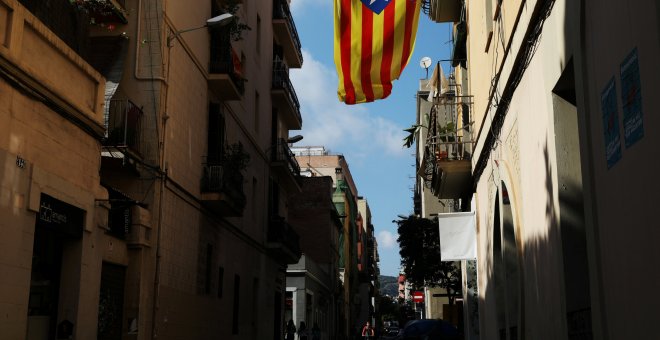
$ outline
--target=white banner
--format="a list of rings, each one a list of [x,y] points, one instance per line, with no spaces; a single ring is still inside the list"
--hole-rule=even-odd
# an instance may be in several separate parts
[[[475,212],[463,212],[459,213],[444,213],[438,214],[439,226],[441,261],[445,261],[472,260],[476,259],[476,221]]]

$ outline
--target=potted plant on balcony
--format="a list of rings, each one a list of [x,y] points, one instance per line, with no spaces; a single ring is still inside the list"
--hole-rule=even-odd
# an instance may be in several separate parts
[[[228,29],[231,41],[238,41],[242,40],[242,32],[246,30],[251,30],[250,26],[236,19],[231,21],[224,29]],[[222,5],[220,10],[224,13],[229,13],[235,16],[237,11],[240,4],[237,0],[226,0]]]
[[[241,142],[237,142],[235,143],[229,144],[225,147],[225,151],[223,157],[223,165],[224,167],[236,170],[240,172],[246,169],[248,165],[250,160],[250,156],[244,149]]]

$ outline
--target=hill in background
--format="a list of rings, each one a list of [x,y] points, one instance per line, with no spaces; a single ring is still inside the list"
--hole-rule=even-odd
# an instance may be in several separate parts
[[[380,295],[388,295],[394,297],[398,297],[398,286],[397,277],[382,275],[379,276],[380,290]]]

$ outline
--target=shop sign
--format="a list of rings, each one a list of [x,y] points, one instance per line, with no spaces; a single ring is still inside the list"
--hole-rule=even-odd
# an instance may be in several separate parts
[[[40,207],[36,223],[36,227],[43,227],[52,229],[78,238],[82,236],[83,224],[85,211],[67,203],[61,201],[45,194],[41,194]]]

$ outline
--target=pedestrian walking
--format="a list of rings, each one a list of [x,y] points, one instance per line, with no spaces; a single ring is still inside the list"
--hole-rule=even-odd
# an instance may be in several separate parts
[[[317,323],[314,323],[314,325],[312,329],[312,340],[320,340],[321,336],[321,332],[319,327]]]
[[[361,334],[363,339],[368,340],[373,339],[374,335],[374,330],[371,326],[369,321],[367,321],[365,325],[362,329],[362,330]]]
[[[296,328],[294,323],[293,320],[290,319],[287,324],[286,329],[286,340],[295,340]]]
[[[304,321],[301,321],[300,326],[298,330],[298,339],[301,340],[308,340],[309,334],[308,330]]]

